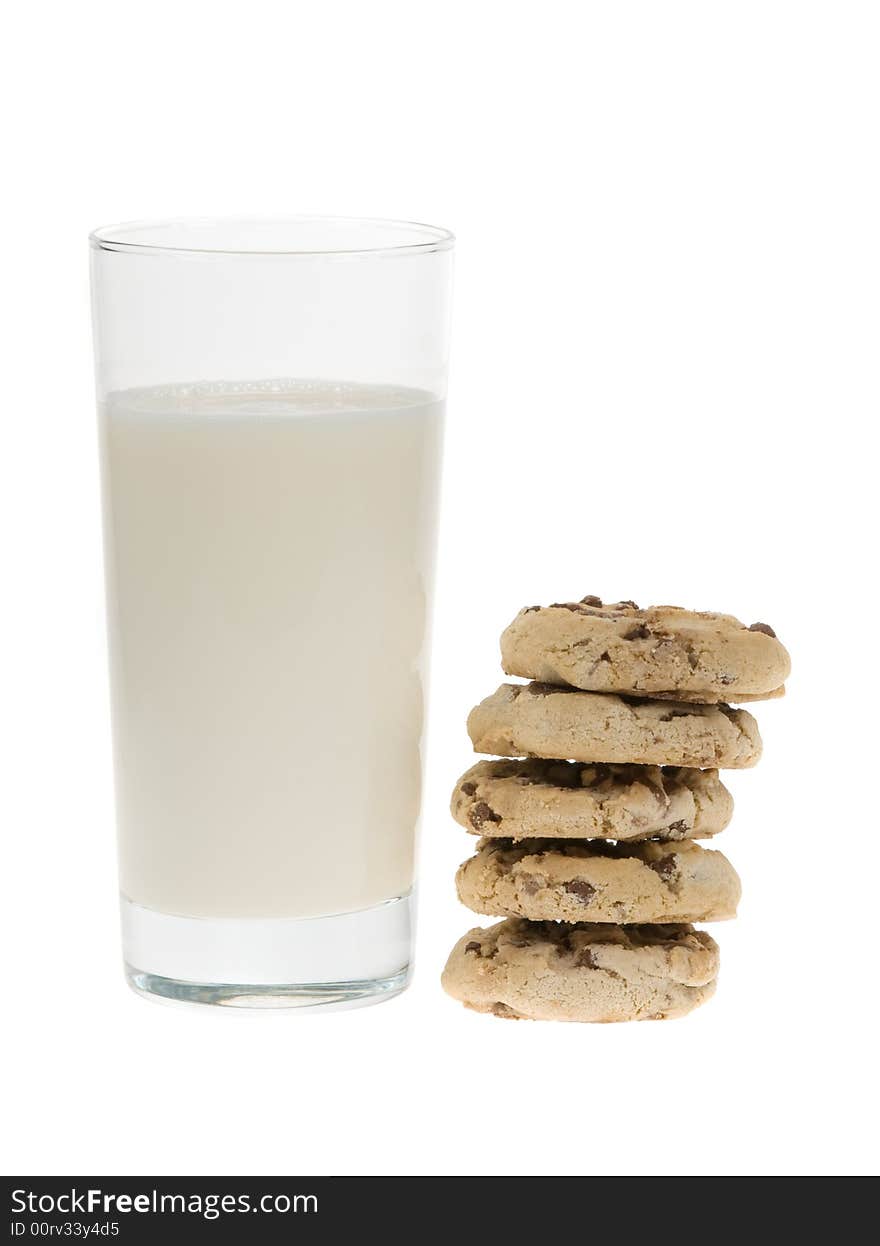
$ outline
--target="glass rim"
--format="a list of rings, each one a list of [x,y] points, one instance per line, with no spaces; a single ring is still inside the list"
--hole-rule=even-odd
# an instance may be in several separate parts
[[[102,251],[154,254],[250,256],[283,256],[307,258],[342,256],[376,256],[398,254],[420,254],[450,250],[455,244],[455,235],[446,228],[403,219],[320,215],[291,215],[286,216],[174,217],[122,222],[98,227],[89,234],[89,247]],[[222,236],[222,231],[274,229],[295,231],[309,226],[315,229],[344,227],[351,231],[362,230],[365,236],[364,246],[219,246],[207,241],[205,245],[176,245],[166,237],[175,232],[189,237],[201,229]],[[368,243],[366,237],[372,231],[377,235],[397,231],[402,241]],[[136,241],[125,235],[142,235]],[[404,241],[407,234],[416,236]],[[167,240],[159,240],[164,233]]]

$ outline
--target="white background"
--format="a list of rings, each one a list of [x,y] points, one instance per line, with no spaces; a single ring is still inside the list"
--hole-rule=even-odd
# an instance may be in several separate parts
[[[2,488],[2,728],[4,1103],[7,1172],[140,1174],[493,1173],[795,1173],[876,1171],[877,795],[875,494],[880,217],[876,5],[843,2],[447,3],[119,1],[20,5],[4,21],[3,379]],[[339,1015],[251,1015],[154,1007],[126,989],[119,966],[86,237],[96,224],[142,216],[244,213],[392,214],[451,226],[459,239],[416,984],[383,1007]],[[730,776],[738,810],[721,844],[745,882],[739,920],[714,929],[724,952],[720,991],[706,1008],[681,1021],[598,1027],[506,1022],[469,1013],[443,995],[437,980],[450,946],[474,920],[454,899],[453,870],[473,844],[446,814],[448,791],[470,760],[464,715],[500,681],[496,636],[521,605],[588,594],[716,608],[772,623],[794,656],[788,699],[757,708],[766,750],[759,769]]]

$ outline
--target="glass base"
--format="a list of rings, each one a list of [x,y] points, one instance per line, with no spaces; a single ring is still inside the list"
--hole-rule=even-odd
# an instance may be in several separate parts
[[[142,972],[126,964],[125,969],[127,981],[138,994],[174,1003],[218,1005],[252,1009],[346,1010],[378,1003],[402,992],[408,984],[410,976],[408,968],[388,978],[362,982],[329,983],[304,985],[282,984],[276,986],[235,984],[198,983],[178,980]]]
[[[147,909],[122,896],[122,920],[126,978],[137,993],[167,1002],[220,1005],[248,1008],[342,1009],[366,1006],[392,997],[406,988],[410,977],[413,897],[410,893],[366,910],[318,918],[228,919],[178,917]]]

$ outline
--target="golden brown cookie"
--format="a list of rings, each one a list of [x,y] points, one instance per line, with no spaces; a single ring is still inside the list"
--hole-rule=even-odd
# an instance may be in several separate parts
[[[674,1018],[688,1013],[713,995],[719,966],[718,946],[709,935],[688,925],[647,925],[625,926],[545,922],[535,923],[512,917],[487,929],[474,928],[461,938],[452,951],[441,979],[445,991],[473,1010],[505,1018],[589,1022],[605,1022]]]
[[[481,760],[460,778],[451,797],[452,817],[473,834],[510,838],[547,837],[633,841],[657,838],[671,841],[712,837],[727,826],[733,813],[733,799],[714,769],[579,763],[539,759]]]
[[[476,752],[512,757],[537,757],[588,762],[632,763],[709,768],[740,768],[753,766],[761,755],[761,741],[755,720],[747,711],[723,705],[683,704],[669,701],[637,699],[566,689],[551,684],[535,683],[523,685],[504,684],[470,712],[467,729]]]
[[[604,605],[598,597],[587,597],[579,601],[522,610],[501,636],[502,667],[507,674],[594,691],[648,696],[667,694],[680,700],[713,703],[763,699],[778,695],[790,671],[790,657],[770,626],[759,622],[748,627],[733,616],[664,606],[641,608],[629,601]]]
[[[723,853],[687,841],[673,845],[652,841],[640,844],[581,843],[549,839],[520,840],[482,839],[476,854],[461,865],[455,878],[460,901],[475,912],[492,916],[519,916],[536,921],[547,920],[622,923],[672,923],[725,920],[734,917],[741,892],[739,877]]]

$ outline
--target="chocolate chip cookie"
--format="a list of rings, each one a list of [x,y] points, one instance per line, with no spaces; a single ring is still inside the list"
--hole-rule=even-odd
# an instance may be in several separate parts
[[[494,916],[519,916],[535,921],[634,923],[672,923],[725,920],[734,917],[741,892],[739,877],[724,855],[689,841],[674,845],[651,842],[640,844],[577,843],[550,839],[522,840],[482,839],[475,855],[460,866],[455,880],[460,901],[476,913]]]
[[[649,839],[676,840],[709,838],[727,827],[733,812],[733,800],[714,769],[577,763],[539,759],[480,761],[458,780],[451,800],[452,817],[473,834],[514,839],[545,837],[635,841]]]
[[[790,672],[790,657],[770,626],[759,622],[747,626],[731,615],[687,610],[671,606],[639,607],[631,600],[604,605],[598,597],[589,596],[579,601],[523,609],[501,636],[502,667],[506,673],[545,682],[570,685],[586,691],[624,693],[647,696],[669,694],[682,701],[713,703],[764,699],[778,694]]]
[[[719,962],[718,948],[711,936],[688,925],[646,925],[620,926],[583,923],[564,925],[553,922],[532,923],[513,917],[486,929],[473,928],[455,945],[441,979],[446,992],[474,1010],[502,1017],[581,1022],[606,1022],[673,1018],[689,1012],[707,1000],[714,991]]]
[[[520,685],[504,684],[470,712],[467,727],[475,751],[509,757],[533,757],[591,762],[629,763],[707,768],[741,768],[753,766],[761,755],[761,741],[755,720],[746,710],[735,710],[726,705],[687,704],[578,691],[544,683]]]

